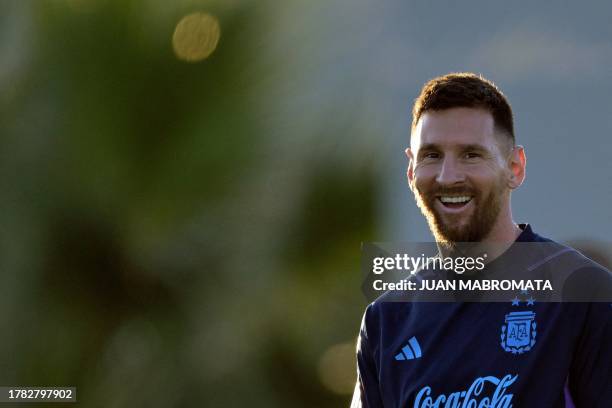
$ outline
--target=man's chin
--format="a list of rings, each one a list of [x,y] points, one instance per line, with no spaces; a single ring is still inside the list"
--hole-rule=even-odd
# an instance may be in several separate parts
[[[464,231],[440,231],[439,229],[436,235],[436,240],[441,243],[449,245],[454,245],[458,243],[465,242],[469,241],[468,233]]]
[[[465,236],[473,222],[470,217],[462,216],[440,216],[440,214],[437,218],[437,226],[439,231],[444,232],[448,235],[453,236]]]
[[[438,223],[434,226],[430,226],[435,232],[435,236],[437,241],[443,243],[451,245],[461,242],[469,242],[471,233],[469,223],[463,222],[459,223]]]

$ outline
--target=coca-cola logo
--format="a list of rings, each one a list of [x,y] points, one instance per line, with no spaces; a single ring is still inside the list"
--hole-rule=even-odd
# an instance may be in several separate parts
[[[512,408],[512,403],[513,394],[507,393],[508,389],[517,379],[519,375],[513,375],[508,374],[500,379],[494,376],[489,376],[476,378],[467,390],[454,392],[447,395],[441,394],[436,397],[431,397],[432,389],[428,386],[423,387],[418,393],[415,400],[414,408]]]

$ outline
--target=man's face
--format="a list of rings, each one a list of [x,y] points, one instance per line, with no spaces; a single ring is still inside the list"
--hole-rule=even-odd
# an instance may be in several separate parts
[[[415,195],[417,203],[427,220],[431,230],[438,242],[449,244],[460,242],[474,242],[483,240],[490,232],[504,206],[509,207],[509,191],[507,180],[510,175],[507,163],[507,149],[502,148],[504,135],[496,135],[492,115],[485,110],[470,108],[454,108],[446,110],[425,112],[421,117],[412,135],[411,146],[407,151],[410,159],[408,174],[410,186]]]

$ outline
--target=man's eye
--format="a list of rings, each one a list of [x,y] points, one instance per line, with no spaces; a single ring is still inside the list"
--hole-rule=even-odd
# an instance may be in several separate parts
[[[469,152],[465,154],[465,157],[468,159],[477,158],[482,156],[478,153],[473,152]]]
[[[430,153],[425,153],[423,156],[423,158],[434,159],[439,157],[439,153],[433,152],[428,152]]]

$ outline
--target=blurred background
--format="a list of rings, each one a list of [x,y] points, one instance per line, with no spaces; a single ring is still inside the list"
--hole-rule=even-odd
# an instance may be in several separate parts
[[[528,182],[512,196],[516,222],[531,222],[536,231],[561,241],[576,242],[605,260],[604,241],[609,239],[612,165],[612,33],[609,2],[561,3],[556,7],[530,2],[504,4],[352,0],[301,1],[235,0],[3,0],[0,9],[0,385],[78,386],[79,406],[132,407],[347,407],[355,379],[354,344],[366,301],[361,291],[360,242],[432,239],[406,185],[404,149],[408,143],[411,105],[425,80],[452,71],[476,71],[498,83],[513,104],[518,142],[527,147]]]

